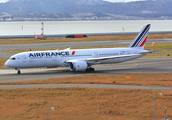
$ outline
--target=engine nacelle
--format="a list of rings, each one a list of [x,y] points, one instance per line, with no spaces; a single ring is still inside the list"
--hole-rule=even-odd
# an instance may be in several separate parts
[[[82,71],[86,70],[88,65],[87,64],[85,61],[76,61],[71,63],[70,63],[69,67],[71,71]]]

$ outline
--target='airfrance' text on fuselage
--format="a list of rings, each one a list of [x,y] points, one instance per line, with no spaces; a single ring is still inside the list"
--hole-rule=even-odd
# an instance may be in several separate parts
[[[69,56],[70,55],[69,52],[42,52],[40,53],[31,53],[30,52],[29,57],[47,57],[60,56]]]

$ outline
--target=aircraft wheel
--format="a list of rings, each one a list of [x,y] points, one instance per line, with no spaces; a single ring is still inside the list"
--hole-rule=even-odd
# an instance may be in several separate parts
[[[94,72],[96,70],[93,68],[91,68],[91,72]]]
[[[18,74],[21,74],[21,71],[18,71]]]
[[[88,68],[84,71],[89,72],[94,72],[96,70],[93,68]]]

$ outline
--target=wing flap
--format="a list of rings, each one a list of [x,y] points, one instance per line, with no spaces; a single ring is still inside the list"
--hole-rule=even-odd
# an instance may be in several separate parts
[[[121,55],[115,56],[101,57],[91,58],[81,59],[67,60],[66,62],[68,63],[76,61],[86,61],[87,63],[91,63],[100,61],[105,60],[119,58],[124,58],[128,57],[142,55],[140,54],[131,54],[127,55]]]

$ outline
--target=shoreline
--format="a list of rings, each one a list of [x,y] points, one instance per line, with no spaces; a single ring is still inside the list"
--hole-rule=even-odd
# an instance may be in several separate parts
[[[115,33],[82,33],[68,34],[55,34],[49,35],[51,34],[45,34],[44,37],[47,38],[62,38],[67,36],[68,35],[79,35],[94,36],[105,36],[118,35],[122,35],[123,33],[123,32],[117,32]],[[33,38],[37,35],[5,35],[1,36],[0,34],[0,39],[13,38]],[[149,32],[149,34],[171,34],[172,32],[172,31],[152,31],[154,32]],[[137,32],[125,32],[124,31],[124,35],[136,35],[139,33]]]

